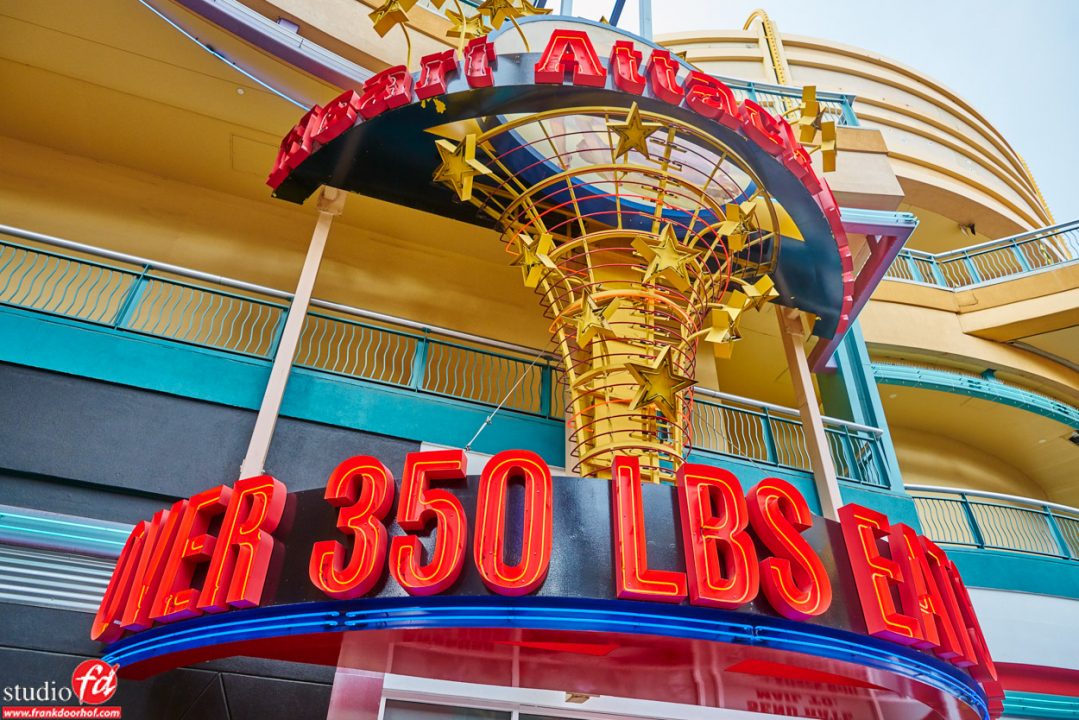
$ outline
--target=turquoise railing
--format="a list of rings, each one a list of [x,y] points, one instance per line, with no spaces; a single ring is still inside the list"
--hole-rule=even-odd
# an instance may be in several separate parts
[[[695,449],[754,461],[771,466],[812,472],[803,426],[797,410],[697,387],[694,399],[692,444]],[[825,433],[837,474],[843,481],[875,487],[890,488],[890,483],[884,462],[882,430],[832,418],[824,418]]]
[[[1005,404],[1039,414],[1079,430],[1079,408],[1051,397],[998,380],[990,373],[983,375],[902,364],[876,362],[872,364],[874,376],[879,383],[921,388],[960,394]]]
[[[951,289],[962,289],[1042,271],[1079,261],[1079,221],[1073,221],[957,250],[935,254],[903,248],[885,275],[886,279],[905,281]]]
[[[942,544],[1038,555],[1079,561],[1079,509],[1042,501],[988,492],[930,486],[908,485],[906,489],[912,496],[924,532],[930,539]]]
[[[0,234],[22,239],[22,244],[0,236],[0,303],[114,329],[267,360],[273,357],[287,313],[289,294],[276,290],[151,261],[1,225]],[[564,393],[556,359],[536,350],[315,299],[305,322],[295,361],[298,367],[558,420],[564,418]],[[784,468],[811,471],[810,459],[799,414],[792,409],[700,388],[695,393],[693,448]],[[838,474],[846,482],[889,488],[879,429],[828,418],[824,429]]]

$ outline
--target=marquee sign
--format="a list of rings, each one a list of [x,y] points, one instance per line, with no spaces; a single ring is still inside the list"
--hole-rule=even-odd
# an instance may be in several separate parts
[[[742,625],[800,626],[824,648],[837,635],[893,648],[881,654],[897,667],[914,657],[922,680],[930,667],[953,694],[967,677],[964,699],[974,708],[999,706],[996,673],[966,590],[955,566],[933,542],[869,509],[847,504],[838,524],[813,515],[805,498],[786,481],[769,477],[745,492],[733,474],[715,466],[683,464],[675,486],[642,483],[637,458],[618,457],[611,482],[553,477],[545,462],[530,451],[505,451],[490,458],[479,477],[467,477],[463,450],[410,453],[398,482],[391,470],[370,455],[348,458],[332,472],[324,490],[290,494],[280,481],[264,475],[202,492],[138,524],[130,534],[93,623],[92,638],[111,643],[105,658],[135,675],[223,654],[256,654],[305,660],[312,636],[363,628],[335,622],[275,646],[230,646],[238,637],[220,629],[231,617],[340,606],[357,615],[403,604],[415,614],[383,621],[382,630],[439,626],[441,612],[448,627],[462,627],[453,604],[516,609],[518,627],[559,629],[583,603],[640,616],[638,632],[666,636],[678,622],[737,617]],[[265,640],[295,634],[279,623],[267,633],[242,639]],[[804,641],[793,654],[804,658],[824,651]],[[526,609],[544,607],[547,621],[531,621]],[[650,628],[644,618],[662,612],[667,622]],[[991,693],[986,701],[970,676]],[[478,620],[498,628],[508,620]]]
[[[692,394],[699,341],[708,342],[717,358],[730,357],[742,316],[773,302],[801,309],[814,319],[813,333],[831,341],[845,331],[852,319],[854,279],[851,256],[836,200],[809,153],[815,147],[833,164],[835,123],[809,95],[790,102],[747,97],[654,44],[609,26],[540,16],[521,19],[514,32],[492,33],[420,59],[416,70],[402,64],[382,71],[322,107],[313,107],[285,137],[268,181],[276,197],[300,203],[323,184],[499,230],[526,287],[535,289],[565,371],[575,471],[586,477],[610,477],[613,458],[620,453],[638,456],[646,479],[672,481],[691,434]]]

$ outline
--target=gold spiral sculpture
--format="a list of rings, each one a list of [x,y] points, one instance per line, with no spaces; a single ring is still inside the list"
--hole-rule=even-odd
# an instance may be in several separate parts
[[[736,338],[739,313],[776,297],[768,275],[776,260],[777,234],[789,220],[748,166],[726,146],[697,129],[671,118],[633,107],[580,107],[520,116],[505,116],[431,131],[445,136],[435,141],[442,161],[433,178],[494,219],[527,287],[536,288],[563,361],[569,401],[567,419],[576,472],[584,476],[608,477],[615,454],[638,456],[644,476],[654,481],[671,480],[692,440],[691,410],[698,340],[703,337],[717,344],[722,356]]]

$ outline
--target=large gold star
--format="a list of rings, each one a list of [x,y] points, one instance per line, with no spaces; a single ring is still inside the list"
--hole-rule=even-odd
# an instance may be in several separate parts
[[[799,116],[796,123],[799,133],[799,140],[803,143],[810,143],[814,140],[817,130],[820,126],[822,117],[821,109],[816,93],[816,86],[808,85],[802,88],[802,102],[797,109]]]
[[[719,359],[729,359],[732,353],[733,342],[741,338],[738,329],[738,325],[743,308],[735,305],[718,305],[711,310],[711,325],[705,336],[705,341],[712,344],[715,357]]]
[[[495,29],[499,29],[506,19],[519,17],[521,13],[514,5],[512,0],[484,0],[477,8],[478,14],[489,17],[491,26]]]
[[[594,338],[598,335],[609,338],[615,335],[610,323],[611,319],[620,306],[620,301],[616,299],[601,307],[594,300],[592,293],[584,297],[580,313],[576,317],[576,327],[577,331],[576,340],[579,347],[583,348],[589,346]]]
[[[537,240],[525,233],[520,233],[516,241],[518,256],[514,264],[521,266],[524,285],[529,288],[536,288],[543,275],[549,270],[558,270],[556,265],[549,256],[550,252],[554,250],[554,242],[551,233],[541,233]]]
[[[647,404],[654,404],[662,411],[665,417],[673,419],[678,416],[677,397],[679,392],[695,384],[694,379],[680,374],[675,369],[669,346],[664,348],[651,364],[626,363],[625,367],[634,377],[640,387],[630,404],[631,411]]]
[[[474,176],[490,174],[490,170],[476,159],[476,135],[470,133],[456,146],[448,140],[441,139],[436,141],[436,147],[442,160],[434,175],[434,181],[443,183],[451,187],[462,201],[471,200]]]
[[[371,20],[377,33],[383,37],[396,25],[405,23],[409,20],[407,11],[414,6],[417,0],[388,0],[368,15]]]
[[[608,122],[607,127],[618,135],[618,144],[614,152],[613,160],[617,160],[626,154],[631,150],[635,149],[650,159],[647,138],[663,127],[661,123],[646,123],[641,120],[638,105],[634,101],[624,123],[616,123]]]
[[[452,24],[451,28],[446,33],[447,37],[469,40],[480,37],[492,31],[490,27],[484,24],[482,15],[469,16],[462,13],[447,10],[445,14]]]
[[[638,236],[632,243],[634,249],[650,262],[645,272],[643,281],[647,282],[656,275],[661,276],[681,291],[687,291],[691,286],[687,264],[699,255],[701,251],[689,249],[679,243],[671,224],[667,224],[660,233],[659,242],[655,245],[650,245],[648,236]]]

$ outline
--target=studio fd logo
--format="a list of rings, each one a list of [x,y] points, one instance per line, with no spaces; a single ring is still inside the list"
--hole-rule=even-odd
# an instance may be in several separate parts
[[[103,661],[96,659],[90,659],[79,664],[74,671],[72,677],[72,689],[82,704],[98,705],[110,699],[117,689],[117,683],[116,674],[119,666],[111,666]]]

